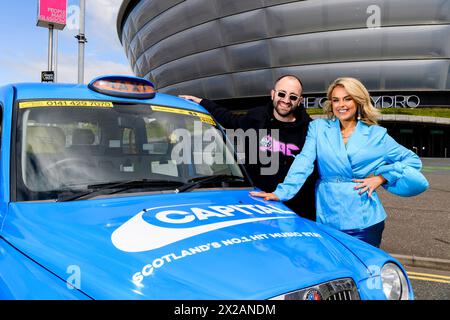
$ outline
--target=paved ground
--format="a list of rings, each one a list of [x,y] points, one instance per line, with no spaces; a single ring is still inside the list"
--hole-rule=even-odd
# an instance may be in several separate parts
[[[430,183],[430,189],[418,196],[409,198],[404,198],[392,195],[383,190],[378,191],[380,197],[388,215],[381,248],[389,253],[422,257],[444,259],[450,260],[450,158],[445,159],[423,158],[423,172]]]
[[[450,271],[434,270],[426,268],[419,268],[405,266],[413,288],[415,300],[450,300]]]

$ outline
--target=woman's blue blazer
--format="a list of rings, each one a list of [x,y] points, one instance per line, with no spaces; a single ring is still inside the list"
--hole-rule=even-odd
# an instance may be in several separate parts
[[[359,183],[351,182],[356,178],[365,178],[372,174],[376,175],[381,174],[387,181],[385,188],[394,187],[397,181],[402,178],[402,168],[421,170],[422,162],[415,153],[399,144],[391,137],[387,133],[386,129],[377,125],[367,125],[359,120],[353,133],[345,146],[340,130],[340,124],[339,120],[318,119],[310,123],[305,144],[301,153],[297,155],[283,183],[279,184],[274,193],[283,201],[290,199],[296,194],[312,171],[316,159],[320,178],[316,185],[317,222],[342,230],[366,228],[386,219],[386,213],[375,191],[370,199],[366,192],[361,195],[353,188]],[[409,190],[403,190],[404,195],[408,195]],[[425,189],[429,186],[424,177],[426,184]],[[417,186],[409,184],[412,189]],[[414,180],[411,184],[417,184]]]

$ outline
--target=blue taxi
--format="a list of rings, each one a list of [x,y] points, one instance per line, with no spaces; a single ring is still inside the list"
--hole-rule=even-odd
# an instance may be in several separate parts
[[[301,218],[281,203],[267,202],[249,195],[254,188],[221,128],[206,110],[194,103],[172,96],[156,92],[151,82],[137,77],[107,76],[94,79],[89,85],[57,84],[13,84],[0,87],[1,134],[0,181],[0,299],[255,299],[346,300],[369,299],[413,299],[412,287],[401,264],[388,254],[340,232]]]

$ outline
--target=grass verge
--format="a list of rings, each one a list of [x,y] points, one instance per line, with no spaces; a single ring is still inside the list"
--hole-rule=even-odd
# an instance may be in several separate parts
[[[400,114],[404,115],[423,116],[450,118],[450,108],[417,108],[413,109],[407,108],[390,108],[388,109],[381,109],[381,114]],[[307,108],[306,110],[308,114],[313,115],[319,115],[323,114],[323,110],[320,108]]]

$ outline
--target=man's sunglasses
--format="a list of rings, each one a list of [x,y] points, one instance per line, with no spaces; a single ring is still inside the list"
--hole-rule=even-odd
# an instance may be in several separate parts
[[[276,91],[278,97],[281,98],[285,98],[287,94],[286,92],[275,90],[275,93]],[[292,102],[295,102],[301,97],[291,94],[290,93],[289,98]]]

